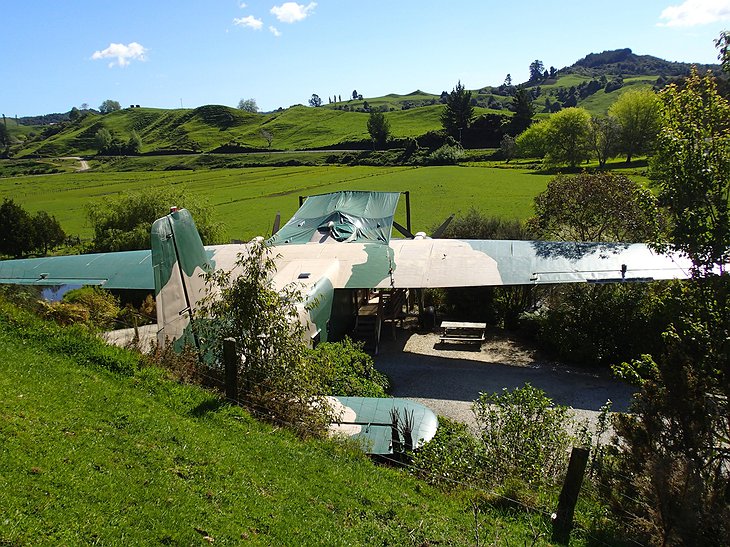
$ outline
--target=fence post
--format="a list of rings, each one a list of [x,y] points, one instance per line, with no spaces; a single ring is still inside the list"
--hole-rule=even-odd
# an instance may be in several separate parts
[[[588,460],[589,450],[585,448],[573,447],[571,453],[569,464],[564,483],[559,498],[557,511],[552,516],[552,523],[553,529],[552,540],[561,543],[567,544],[573,525],[573,519],[574,511],[578,498]]]
[[[236,354],[236,343],[234,338],[225,338],[223,342],[223,356],[225,371],[225,395],[227,400],[237,402],[238,396],[238,360]]]

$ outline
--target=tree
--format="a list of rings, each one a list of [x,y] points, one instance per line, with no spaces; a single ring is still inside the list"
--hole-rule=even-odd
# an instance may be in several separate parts
[[[81,111],[85,111],[89,110],[89,104],[87,103],[83,103],[80,105]]]
[[[126,145],[125,150],[126,154],[133,155],[137,155],[141,152],[142,146],[142,142],[141,138],[138,133],[134,130],[131,131],[130,137]]]
[[[658,545],[724,545],[730,531],[730,449],[727,444],[730,437],[730,405],[730,277],[724,270],[730,244],[728,201],[730,197],[730,104],[718,94],[714,79],[709,73],[701,78],[694,68],[682,87],[672,83],[661,92],[660,129],[652,171],[660,190],[660,198],[667,206],[670,219],[670,246],[690,256],[694,265],[692,281],[676,287],[671,301],[671,324],[664,334],[662,349],[654,356],[646,355],[618,368],[618,372],[641,386],[630,414],[621,415],[614,425],[619,436],[611,487],[616,493],[613,503],[620,514],[631,515],[634,535]]]
[[[550,117],[548,121],[547,132],[547,153],[546,158],[550,163],[557,164],[566,163],[572,168],[589,157],[590,150],[589,145],[590,124],[591,116],[585,109],[573,107],[561,110]]]
[[[357,91],[358,90],[353,90],[352,95],[352,100],[357,100],[359,95]]]
[[[694,69],[681,88],[674,84],[667,86],[660,95],[661,103],[660,113],[662,126],[658,138],[657,151],[652,164],[652,175],[657,181],[662,202],[668,205],[671,216],[670,238],[674,247],[689,256],[697,268],[707,271],[724,266],[730,258],[730,214],[728,207],[730,196],[730,103],[718,94],[714,78],[710,74],[700,77]]]
[[[525,88],[516,88],[512,96],[512,100],[509,109],[514,113],[510,122],[510,129],[513,134],[518,135],[531,125],[535,110],[533,105],[531,93]]]
[[[121,105],[118,101],[106,99],[100,106],[99,110],[101,114],[107,114],[121,109]]]
[[[5,124],[0,124],[0,147],[7,149],[10,145],[10,135]]]
[[[272,143],[274,136],[272,132],[270,130],[262,128],[260,132],[261,137],[267,142],[267,148],[271,148]]]
[[[319,107],[322,105],[322,101],[320,97],[316,94],[312,94],[311,98],[309,100],[309,105],[312,107]]]
[[[502,155],[508,164],[511,159],[515,157],[517,149],[516,145],[515,138],[508,134],[504,134],[502,138],[500,144],[500,150]]]
[[[33,226],[33,248],[45,255],[49,250],[63,243],[67,236],[56,218],[45,211],[40,211],[31,217],[31,221]]]
[[[390,124],[383,112],[376,110],[371,110],[368,118],[367,129],[373,143],[374,148],[385,146],[390,134]]]
[[[20,257],[32,251],[34,247],[33,242],[33,225],[31,217],[23,207],[10,199],[5,198],[0,206],[0,254],[11,255],[9,256]]]
[[[194,217],[199,233],[204,244],[216,243],[221,231],[221,224],[215,221],[211,207],[204,201],[197,199],[184,189],[160,188],[153,188],[139,192],[104,198],[87,205],[87,217],[94,233],[90,249],[95,252],[106,252],[145,249],[149,249],[151,224],[157,219],[167,214],[172,206],[186,207]]]
[[[69,120],[72,122],[77,121],[81,116],[81,114],[78,108],[74,106],[70,111],[69,114]]]
[[[654,240],[658,229],[658,210],[656,198],[648,191],[624,175],[617,175],[609,172],[592,174],[585,172],[575,176],[558,175],[548,183],[547,189],[534,199],[535,216],[530,221],[530,225],[539,238],[573,241],[626,241],[633,242]]]
[[[111,148],[113,140],[113,136],[111,132],[107,129],[102,127],[95,134],[95,143],[99,154],[104,154],[109,152]]]
[[[257,113],[259,110],[255,98],[250,98],[248,99],[241,99],[238,104],[238,109],[251,113]]]
[[[544,68],[543,62],[539,60],[535,60],[530,64],[529,69],[530,74],[529,79],[530,82],[540,81],[542,79]]]
[[[512,85],[512,81],[511,74],[508,73],[505,78],[503,84],[505,87],[510,88]]]
[[[719,37],[715,41],[715,45],[718,49],[718,59],[720,62],[724,71],[730,73],[730,31],[722,31]]]
[[[658,128],[659,101],[656,94],[650,90],[631,90],[621,95],[618,99],[609,109],[609,115],[617,120],[621,128],[621,148],[626,154],[626,162],[630,163],[634,155],[648,152],[655,140]]]
[[[205,299],[193,325],[198,341],[215,357],[218,363],[223,362],[223,339],[231,337],[235,339],[240,379],[239,401],[255,415],[293,428],[304,436],[323,434],[332,417],[330,409],[322,396],[324,386],[322,375],[315,360],[307,358],[306,335],[305,329],[299,318],[297,304],[303,301],[302,295],[293,284],[277,291],[273,283],[275,265],[270,248],[261,240],[255,240],[239,258],[235,268],[241,275],[231,276],[230,272],[218,270],[207,275],[206,282],[212,296]]]
[[[466,91],[460,80],[447,98],[446,104],[441,116],[441,121],[444,128],[448,134],[456,139],[461,143],[462,132],[468,128],[474,116],[474,108],[471,103],[471,92]]]
[[[543,158],[547,152],[548,146],[548,136],[549,120],[543,120],[533,124],[517,136],[515,140],[517,147],[517,153],[519,157],[528,158]]]
[[[589,140],[591,148],[599,162],[599,167],[604,167],[608,159],[614,156],[617,152],[619,148],[621,126],[615,118],[609,116],[607,117],[592,117],[591,122],[589,136]]]

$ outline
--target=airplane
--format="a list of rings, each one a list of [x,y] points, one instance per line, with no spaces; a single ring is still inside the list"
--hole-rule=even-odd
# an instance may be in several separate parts
[[[266,242],[273,250],[276,268],[272,282],[277,290],[296,282],[301,288],[300,319],[306,324],[310,345],[339,338],[370,320],[376,349],[383,321],[395,319],[394,311],[403,306],[406,290],[482,286],[537,285],[586,282],[593,283],[647,281],[690,277],[691,261],[677,253],[658,253],[645,244],[443,239],[411,232],[409,207],[407,228],[394,221],[400,192],[343,191],[300,198],[300,209],[281,228],[277,217],[272,235]],[[0,261],[0,283],[38,285],[94,285],[113,290],[154,290],[157,307],[157,336],[159,344],[171,343],[177,348],[194,341],[189,325],[207,291],[203,273],[222,268],[235,274],[238,257],[247,251],[248,243],[203,246],[190,212],[173,207],[168,215],[154,222],[151,232],[151,250],[134,251]],[[362,405],[355,422],[377,429],[385,427],[380,410]],[[435,416],[423,413],[424,437],[415,438],[428,440],[435,432]],[[383,431],[368,438],[383,450]],[[401,239],[391,238],[394,227],[406,237]],[[444,224],[433,235],[443,233]]]

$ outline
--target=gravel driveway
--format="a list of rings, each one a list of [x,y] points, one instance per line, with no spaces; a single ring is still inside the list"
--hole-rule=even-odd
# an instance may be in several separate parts
[[[555,403],[572,407],[578,419],[594,422],[602,405],[609,399],[613,402],[613,411],[627,411],[632,398],[633,388],[610,377],[608,373],[596,373],[573,369],[542,358],[540,354],[502,333],[488,332],[486,341],[479,350],[456,344],[440,345],[438,333],[421,334],[406,330],[398,330],[394,341],[389,329],[383,329],[379,354],[375,358],[376,367],[390,377],[393,396],[408,398],[426,405],[438,414],[476,426],[471,408],[472,402],[478,398],[480,392],[499,392],[504,388],[512,389],[528,383],[543,390]]]

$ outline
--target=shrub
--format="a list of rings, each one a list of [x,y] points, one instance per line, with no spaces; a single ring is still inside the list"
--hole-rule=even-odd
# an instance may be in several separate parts
[[[552,289],[543,301],[545,305],[540,313],[525,318],[536,326],[538,343],[561,359],[575,363],[608,365],[630,360],[644,353],[653,353],[661,347],[661,334],[672,315],[664,303],[672,285],[664,283],[632,284],[597,285],[579,284]]]
[[[322,435],[332,416],[327,405],[317,403],[322,401],[322,376],[308,356],[305,329],[300,321],[297,303],[302,301],[302,295],[293,287],[275,290],[272,280],[275,264],[269,249],[261,239],[250,243],[246,254],[241,254],[234,268],[241,275],[231,276],[230,272],[220,270],[207,274],[208,296],[202,302],[193,325],[200,344],[210,353],[215,367],[221,368],[223,361],[223,340],[228,337],[235,338],[239,362],[239,402],[258,417],[289,427],[303,436]]]
[[[483,447],[476,437],[472,434],[464,423],[454,421],[444,417],[439,417],[439,426],[434,437],[413,455],[413,467],[419,477],[433,484],[438,484],[445,487],[453,487],[461,483],[473,484],[482,469]]]
[[[520,478],[530,484],[550,484],[561,475],[567,463],[568,450],[574,439],[568,432],[574,425],[568,407],[557,405],[541,390],[526,384],[509,392],[505,387],[501,393],[482,394],[474,404],[474,410],[479,428],[483,452],[483,467],[489,470],[489,479],[494,484],[502,483],[506,478]]]
[[[427,160],[430,165],[456,165],[463,154],[462,147],[445,144],[428,155]]]
[[[322,376],[322,387],[325,394],[340,396],[385,397],[389,384],[387,377],[376,369],[371,356],[364,352],[362,342],[354,342],[347,336],[342,342],[328,342],[320,344],[314,349],[309,352],[308,358],[311,363],[312,368],[317,370]]]
[[[70,305],[75,305],[83,309],[87,310],[87,320],[90,325],[99,329],[109,329],[114,327],[117,319],[121,312],[118,298],[106,291],[97,287],[84,287],[69,291],[63,297],[63,303]]]

